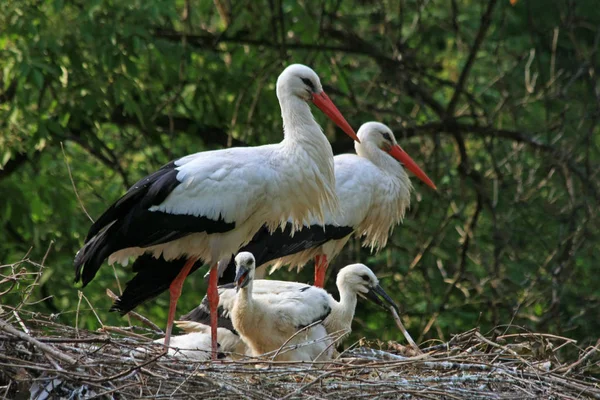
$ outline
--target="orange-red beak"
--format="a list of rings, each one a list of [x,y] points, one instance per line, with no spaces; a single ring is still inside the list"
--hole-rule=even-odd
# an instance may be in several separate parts
[[[312,98],[313,103],[325,114],[337,125],[349,136],[356,141],[361,142],[352,128],[337,108],[324,91],[320,93],[314,93]]]
[[[400,162],[408,169],[412,172],[421,180],[430,187],[437,191],[436,186],[431,180],[412,159],[399,145],[395,145],[389,150],[389,154]]]

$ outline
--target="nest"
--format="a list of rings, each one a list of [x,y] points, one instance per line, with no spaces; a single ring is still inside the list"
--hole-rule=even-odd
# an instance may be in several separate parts
[[[247,357],[236,361],[196,362],[167,355],[146,337],[155,332],[153,326],[128,328],[104,327],[96,332],[77,329],[57,322],[54,316],[28,311],[25,302],[14,307],[3,306],[0,310],[0,396],[11,398],[53,399],[134,398],[213,398],[292,399],[308,397],[339,399],[367,398],[524,399],[531,398],[600,399],[600,379],[593,374],[599,370],[600,339],[594,347],[578,348],[574,340],[554,335],[528,332],[518,327],[505,328],[502,335],[486,337],[476,329],[454,336],[450,341],[423,348],[421,354],[395,342],[358,342],[333,360],[325,362],[274,362],[267,358],[256,359]],[[558,353],[570,348],[577,357],[569,361],[562,361]]]

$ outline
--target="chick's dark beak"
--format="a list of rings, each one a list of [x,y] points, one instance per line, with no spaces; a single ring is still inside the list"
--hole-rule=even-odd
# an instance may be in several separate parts
[[[236,288],[236,292],[238,292],[240,288],[243,288],[247,286],[249,282],[249,270],[243,266],[239,266],[237,270],[236,275],[234,281]]]
[[[396,304],[380,285],[376,285],[369,290],[366,294],[367,298],[375,303],[385,309],[389,309],[388,305],[392,306],[399,314],[401,312]]]

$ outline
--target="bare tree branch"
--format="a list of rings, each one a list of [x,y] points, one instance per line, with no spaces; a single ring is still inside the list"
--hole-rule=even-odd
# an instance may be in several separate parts
[[[474,43],[472,47],[466,63],[462,71],[458,81],[453,95],[446,111],[447,117],[453,114],[459,98],[464,88],[465,83],[475,60],[477,54],[490,25],[492,13],[497,0],[489,0],[487,9],[481,19],[481,23]]]

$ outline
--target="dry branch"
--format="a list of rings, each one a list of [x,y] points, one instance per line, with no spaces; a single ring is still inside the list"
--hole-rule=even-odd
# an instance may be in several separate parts
[[[28,303],[22,303],[11,307],[3,305],[0,311],[0,384],[7,398],[23,396],[34,398],[97,398],[119,393],[119,398],[220,398],[227,397],[257,399],[312,397],[338,399],[372,397],[380,399],[395,399],[401,397],[461,399],[466,397],[508,399],[561,398],[600,399],[600,380],[586,371],[598,363],[597,344],[581,351],[573,339],[547,334],[527,333],[516,326],[496,339],[484,336],[476,329],[455,336],[448,342],[424,348],[423,353],[415,356],[415,351],[396,342],[353,348],[342,353],[343,357],[327,361],[307,362],[271,361],[271,355],[259,358],[248,357],[235,361],[201,362],[172,357],[159,350],[149,340],[154,330],[141,325],[123,328],[103,326],[96,333],[57,323],[52,316],[32,312]],[[557,350],[568,347],[580,354],[578,360],[561,360]],[[11,268],[14,274],[10,279],[31,279],[31,274]],[[541,344],[549,350],[540,354],[529,350]],[[25,326],[29,333],[22,332],[18,326]],[[18,308],[18,318],[13,318]],[[41,265],[28,263],[37,268]]]

